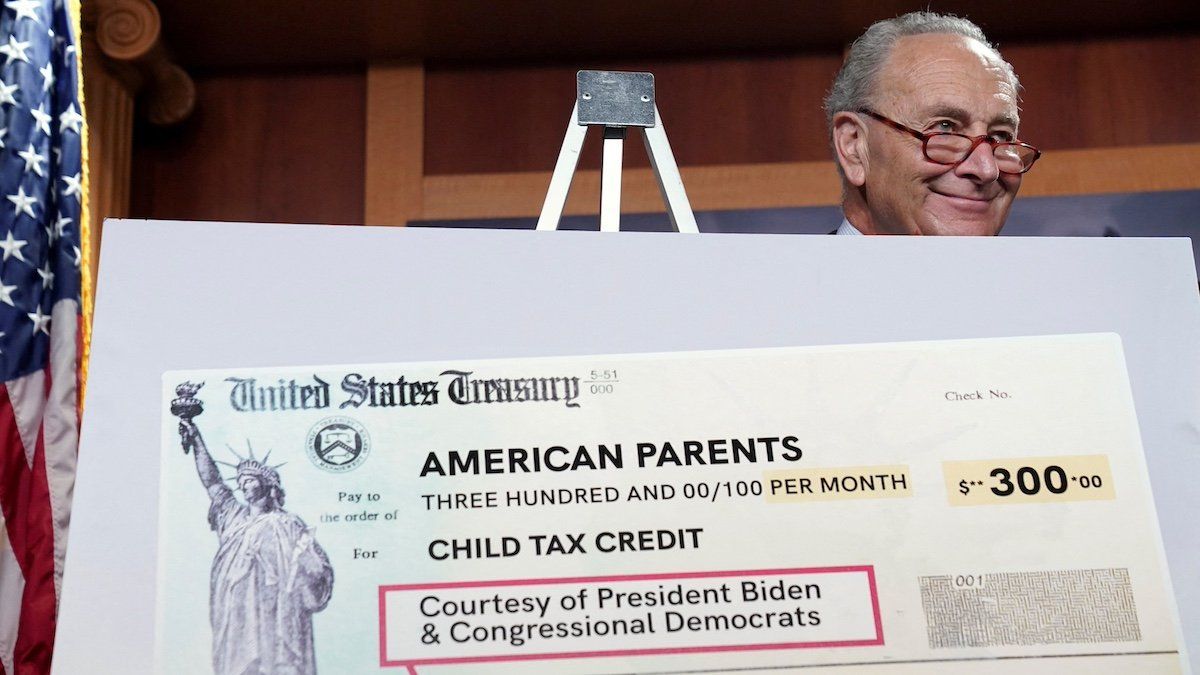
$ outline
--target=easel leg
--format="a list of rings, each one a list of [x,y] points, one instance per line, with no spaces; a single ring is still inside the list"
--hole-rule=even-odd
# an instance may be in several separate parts
[[[644,128],[644,142],[671,222],[675,230],[679,232],[698,233],[698,228],[676,163],[664,130],[661,117],[655,105],[656,124],[652,127]]]
[[[605,127],[604,131],[602,172],[601,181],[600,232],[619,232],[623,146],[627,130],[623,127]]]
[[[571,115],[557,162],[536,228],[538,230],[556,230],[562,215],[588,127],[578,124],[578,104],[576,103]]]

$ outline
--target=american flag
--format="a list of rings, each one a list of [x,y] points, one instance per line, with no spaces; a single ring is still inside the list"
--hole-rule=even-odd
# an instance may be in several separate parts
[[[83,118],[77,93],[78,75],[74,35],[64,0],[4,0],[0,21],[0,211],[0,531],[0,670],[5,675],[49,672],[76,462],[78,430],[77,377],[81,279],[82,144]]]

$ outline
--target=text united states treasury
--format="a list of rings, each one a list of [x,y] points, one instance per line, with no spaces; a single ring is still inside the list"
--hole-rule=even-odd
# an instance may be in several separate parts
[[[166,372],[164,376],[156,659],[161,672],[454,673],[611,673],[782,670],[841,673],[1086,672],[1182,673],[1179,629],[1119,339],[1111,334],[895,344],[389,364]]]

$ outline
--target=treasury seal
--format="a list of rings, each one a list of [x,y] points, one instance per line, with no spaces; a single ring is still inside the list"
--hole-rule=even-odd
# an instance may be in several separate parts
[[[311,461],[319,468],[332,472],[345,472],[356,468],[364,462],[370,450],[370,437],[364,427],[351,417],[335,416],[322,419],[311,428],[306,440],[306,452]]]

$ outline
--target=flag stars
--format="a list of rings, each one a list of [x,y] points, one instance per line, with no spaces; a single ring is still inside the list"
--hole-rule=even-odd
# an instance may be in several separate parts
[[[52,118],[52,116],[45,111],[45,103],[44,101],[37,107],[39,108],[29,111],[36,121],[36,127],[47,135],[50,135],[50,130],[49,123]]]
[[[81,126],[84,120],[83,116],[79,113],[73,101],[64,112],[59,115],[60,125],[60,133],[64,133],[69,129],[78,134],[81,132]]]
[[[61,180],[66,183],[66,188],[63,192],[62,197],[76,196],[77,201],[81,201],[81,173],[77,173],[73,176],[62,176]]]
[[[47,335],[49,335],[48,327],[51,319],[50,315],[43,314],[40,306],[39,305],[34,313],[27,313],[28,318],[34,322],[34,333],[41,332]]]
[[[20,250],[29,243],[25,240],[21,240],[15,239],[11,230],[7,234],[6,240],[0,241],[0,249],[3,249],[2,261],[7,261],[10,257],[14,257],[22,261],[27,261]]]
[[[7,104],[15,106],[19,104],[13,95],[14,92],[19,90],[19,84],[14,84],[10,85],[0,80],[0,105]]]
[[[31,206],[39,202],[37,198],[25,194],[23,190],[23,186],[18,186],[18,193],[14,195],[8,195],[6,198],[14,204],[14,215],[18,216],[23,212],[32,218],[37,218]]]
[[[0,54],[4,54],[6,58],[5,66],[9,65],[14,61],[21,61],[29,63],[29,59],[25,52],[31,43],[27,41],[25,42],[20,42],[16,40],[15,35],[9,35],[8,45],[0,45]]]
[[[41,3],[37,0],[13,0],[4,4],[6,8],[14,10],[18,21],[22,18],[28,18],[40,23],[40,20],[36,13],[36,9]]]
[[[0,166],[3,177],[0,193],[0,385],[53,368],[56,387],[75,375],[69,362],[65,373],[56,367],[79,357],[74,335],[81,289],[82,248],[88,245],[79,241],[85,146],[80,145],[90,119],[85,117],[81,96],[79,61],[83,47],[70,44],[77,38],[68,9],[73,6],[78,11],[79,0],[0,0]],[[29,387],[35,413],[74,415],[75,398]],[[15,483],[0,469],[4,479],[0,492],[10,488],[46,498],[35,485],[46,485],[45,471],[17,477]],[[39,433],[25,434],[29,448],[13,447],[13,460],[36,467],[33,440],[41,441]],[[0,590],[0,620],[19,616],[5,592]],[[53,584],[28,597],[53,609]],[[83,0],[86,9],[92,5],[113,5],[109,0]],[[23,552],[16,546],[19,561],[22,554],[41,555],[31,548]],[[40,429],[35,418],[25,431]],[[44,538],[49,550],[49,520]],[[57,335],[69,328],[72,335]],[[48,469],[62,473],[60,465]]]
[[[40,68],[39,71],[43,78],[43,93],[50,91],[55,81],[52,62],[47,62],[44,67]]]
[[[24,172],[33,171],[38,177],[45,176],[41,164],[46,161],[46,157],[37,153],[32,142],[25,151],[21,151],[17,153],[25,162]]]

